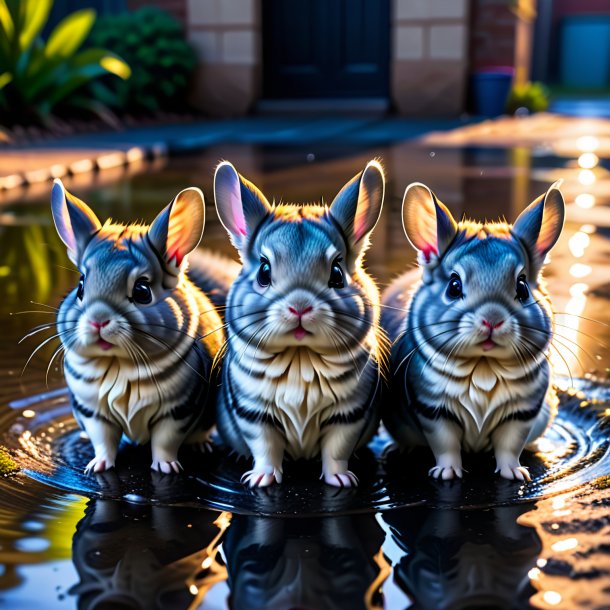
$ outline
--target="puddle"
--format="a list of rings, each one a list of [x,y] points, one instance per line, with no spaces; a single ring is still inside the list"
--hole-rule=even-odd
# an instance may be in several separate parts
[[[116,472],[89,478],[81,473],[92,452],[72,420],[58,362],[48,365],[54,345],[44,346],[21,372],[39,337],[17,343],[33,326],[53,319],[53,308],[78,279],[52,226],[46,193],[16,194],[0,199],[0,316],[3,331],[0,337],[0,604],[15,610],[73,608],[199,608],[204,609],[286,607],[313,608],[529,608],[608,608],[609,551],[602,541],[607,534],[610,392],[606,383],[610,351],[610,283],[608,272],[610,249],[609,179],[605,159],[586,177],[575,167],[576,159],[525,149],[439,149],[407,143],[370,151],[341,147],[313,150],[238,145],[211,148],[198,154],[128,169],[130,174],[100,174],[92,183],[79,176],[65,182],[103,217],[150,220],[184,185],[201,185],[209,199],[203,246],[234,256],[210,200],[214,164],[227,157],[271,197],[297,201],[323,196],[327,200],[374,155],[382,157],[389,176],[385,209],[366,262],[382,287],[414,260],[399,222],[403,188],[413,179],[428,183],[458,218],[465,212],[474,217],[515,217],[523,206],[564,173],[569,220],[546,273],[557,316],[557,340],[551,356],[562,386],[560,413],[537,453],[523,456],[534,481],[513,484],[495,477],[492,457],[466,459],[467,476],[459,483],[429,481],[430,452],[420,451],[405,461],[394,453],[384,454],[385,439],[380,438],[352,464],[362,483],[358,490],[334,490],[318,482],[319,465],[287,464],[285,484],[263,491],[247,491],[238,481],[247,464],[236,462],[219,449],[206,457],[184,451],[185,477],[165,477],[150,472],[148,450],[124,445]]]
[[[538,452],[524,454],[523,462],[530,470],[532,481],[528,483],[508,482],[494,475],[494,460],[491,454],[465,456],[466,475],[462,481],[440,482],[431,480],[426,473],[433,464],[430,452],[423,449],[405,457],[388,449],[389,438],[378,437],[351,463],[360,478],[360,486],[353,490],[337,490],[318,481],[320,464],[286,463],[284,484],[261,490],[250,490],[240,483],[240,477],[248,467],[248,461],[235,459],[220,445],[207,455],[186,447],[180,457],[186,470],[185,475],[169,476],[150,471],[150,451],[123,442],[116,469],[100,475],[86,475],[82,472],[93,455],[91,444],[74,423],[64,388],[12,402],[12,408],[23,408],[0,439],[21,470],[34,480],[69,492],[107,499],[117,499],[138,504],[196,506],[248,515],[316,517],[338,514],[367,513],[417,506],[432,508],[485,508],[531,502],[582,486],[610,472],[610,419],[603,414],[610,409],[610,388],[580,381],[581,390],[560,391],[560,406],[557,418],[540,442]]]

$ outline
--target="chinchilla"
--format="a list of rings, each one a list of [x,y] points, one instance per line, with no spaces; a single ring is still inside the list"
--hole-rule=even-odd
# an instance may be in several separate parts
[[[356,476],[347,469],[353,451],[367,442],[378,425],[378,398],[380,386],[381,340],[378,324],[379,294],[376,285],[363,269],[362,260],[372,231],[380,216],[384,192],[383,168],[375,160],[343,187],[331,205],[270,204],[255,185],[239,175],[228,161],[218,165],[214,186],[217,212],[244,264],[228,295],[226,311],[228,346],[224,362],[217,414],[219,433],[238,454],[253,457],[253,468],[241,479],[251,487],[263,487],[282,480],[283,454],[296,458],[312,458],[321,454],[323,479],[332,486],[347,487],[358,485]]]
[[[401,446],[429,445],[437,463],[428,473],[435,478],[450,479],[463,476],[461,450],[476,452],[493,449],[499,474],[506,479],[531,480],[528,471],[518,461],[525,446],[543,434],[553,419],[557,406],[547,354],[553,334],[553,312],[541,273],[546,256],[559,238],[564,223],[565,205],[557,182],[523,211],[513,225],[503,222],[457,221],[426,185],[415,183],[406,188],[403,203],[403,224],[408,239],[418,251],[419,279],[409,272],[397,279],[383,295],[382,325],[393,342],[390,369],[393,401],[387,401],[382,418],[388,430]]]
[[[57,231],[67,247],[69,257],[81,272],[80,282],[63,300],[58,312],[57,327],[65,354],[64,371],[75,417],[92,442],[95,453],[85,472],[101,472],[113,467],[122,433],[136,443],[151,442],[152,468],[164,473],[179,472],[178,450],[184,442],[205,444],[214,419],[215,369],[213,363],[224,341],[222,318],[203,290],[191,281],[186,258],[200,242],[204,225],[204,201],[202,192],[196,188],[185,189],[159,214],[150,226],[139,224],[119,224],[109,220],[102,224],[86,204],[65,190],[61,181],[56,180],[52,190],[52,212]],[[212,290],[213,284],[209,270],[202,269],[198,274],[202,287]],[[226,275],[219,275],[219,294],[228,291]]]

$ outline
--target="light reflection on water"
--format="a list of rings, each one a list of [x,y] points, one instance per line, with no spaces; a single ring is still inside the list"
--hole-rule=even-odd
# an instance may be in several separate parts
[[[187,517],[180,510],[64,496],[19,475],[3,488],[0,510],[0,600],[21,608],[40,596],[59,607],[73,607],[76,597],[83,608],[103,607],[106,602],[129,604],[146,601],[145,607],[225,608],[229,594],[235,608],[298,600],[305,607],[356,607],[366,599],[369,607],[402,607],[449,608],[470,599],[486,608],[503,599],[516,599],[515,607],[524,607],[536,588],[532,603],[541,608],[604,607],[603,587],[591,587],[590,599],[557,566],[578,565],[573,552],[595,547],[590,531],[584,537],[569,526],[584,510],[574,494],[541,501],[536,512],[509,506],[488,511],[420,510],[393,511],[375,516],[322,518],[309,525],[252,517],[238,517],[198,510]],[[456,215],[493,218],[504,215],[510,219],[558,177],[566,176],[567,226],[548,267],[548,283],[557,312],[557,343],[550,356],[557,373],[579,377],[591,373],[603,378],[608,361],[610,283],[608,279],[608,179],[598,138],[587,136],[576,141],[577,153],[567,160],[533,155],[527,147],[511,151],[468,149],[427,149],[410,143],[373,151],[290,151],[244,146],[215,148],[193,157],[130,167],[128,177],[113,172],[100,174],[92,188],[82,175],[66,183],[104,216],[149,220],[181,188],[194,183],[211,194],[212,169],[219,158],[228,158],[271,197],[308,201],[323,195],[327,199],[372,156],[381,156],[390,177],[385,214],[377,228],[368,260],[372,273],[384,284],[415,259],[400,228],[399,209],[405,185],[415,179],[429,184]],[[7,317],[9,312],[42,308],[29,302],[53,304],[76,281],[50,220],[47,204],[29,196],[18,206],[7,202],[0,217],[0,311],[6,328],[0,374],[2,404],[44,386],[47,352],[33,361],[24,378],[18,375],[34,343],[17,349],[15,340],[53,313]],[[204,246],[233,256],[209,199]],[[587,491],[593,507],[610,503],[606,491]],[[62,382],[56,366],[50,372],[51,388]],[[21,437],[28,451],[37,450],[24,433]],[[45,591],[37,586],[37,574],[44,574]],[[310,593],[331,605],[314,605]],[[300,586],[316,585],[298,597]],[[21,413],[26,418],[35,416],[33,408]],[[46,187],[36,187],[46,200]],[[605,563],[607,551],[596,560]],[[306,161],[315,152],[315,162]]]

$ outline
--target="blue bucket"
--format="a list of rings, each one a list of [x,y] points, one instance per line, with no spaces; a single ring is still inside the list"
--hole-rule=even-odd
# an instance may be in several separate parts
[[[489,117],[494,117],[504,114],[507,100],[511,87],[514,71],[512,68],[491,68],[475,72],[472,76],[472,87],[474,102],[474,110],[477,115]]]

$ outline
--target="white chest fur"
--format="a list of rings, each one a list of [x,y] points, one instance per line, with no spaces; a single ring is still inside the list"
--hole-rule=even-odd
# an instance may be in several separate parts
[[[490,440],[489,436],[498,424],[510,411],[531,406],[528,401],[539,382],[536,375],[531,378],[525,378],[522,366],[501,363],[493,359],[477,358],[466,360],[460,360],[451,371],[456,376],[445,380],[445,385],[439,384],[445,389],[444,396],[439,396],[440,404],[444,404],[462,423],[464,430],[463,444],[471,450],[480,450],[489,445]]]
[[[132,440],[142,443],[149,440],[149,423],[162,405],[158,385],[151,381],[149,374],[116,358],[102,358],[84,361],[74,356],[68,361],[72,370],[86,372],[87,377],[77,379],[66,372],[70,388],[79,402],[88,406],[95,406],[96,413],[118,424]]]
[[[343,357],[331,355],[321,355],[307,348],[292,347],[279,354],[261,354],[252,365],[252,371],[262,373],[262,380],[254,383],[247,371],[235,366],[232,371],[235,380],[247,395],[250,403],[258,409],[263,402],[265,410],[280,421],[284,429],[287,445],[286,450],[294,457],[311,457],[319,452],[320,424],[332,411],[344,408],[352,401],[358,385],[358,377],[351,360],[344,361]]]

